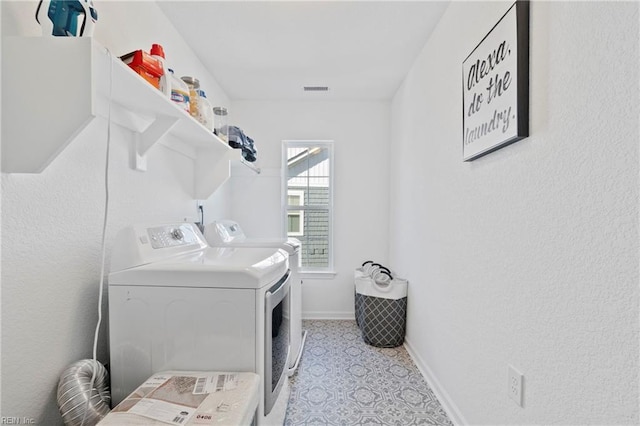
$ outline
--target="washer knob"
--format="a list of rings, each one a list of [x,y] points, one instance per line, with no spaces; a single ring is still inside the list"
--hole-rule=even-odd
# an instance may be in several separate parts
[[[181,240],[185,237],[184,236],[183,232],[179,229],[176,228],[171,231],[170,234],[175,240]]]

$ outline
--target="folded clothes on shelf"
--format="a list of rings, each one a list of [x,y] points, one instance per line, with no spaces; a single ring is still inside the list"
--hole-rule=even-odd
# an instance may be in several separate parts
[[[227,126],[228,143],[232,148],[241,149],[243,158],[249,162],[255,162],[257,158],[257,149],[256,151],[254,140],[246,135],[244,133],[239,127],[235,126]]]

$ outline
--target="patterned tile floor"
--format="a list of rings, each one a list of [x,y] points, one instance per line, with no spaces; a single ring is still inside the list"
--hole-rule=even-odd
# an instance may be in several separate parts
[[[304,352],[297,373],[292,377],[290,397],[284,425],[298,425],[452,425],[445,412],[403,346],[395,348],[378,348],[365,344],[355,321],[321,320],[305,320],[302,327],[308,331]]]

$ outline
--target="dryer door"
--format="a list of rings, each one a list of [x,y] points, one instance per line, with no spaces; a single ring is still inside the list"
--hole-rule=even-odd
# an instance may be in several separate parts
[[[265,405],[265,416],[270,412],[276,401],[283,383],[286,379],[287,363],[290,348],[289,319],[285,314],[285,304],[289,303],[290,275],[289,270],[285,276],[265,293],[265,379],[264,383]],[[290,311],[288,306],[286,312]]]

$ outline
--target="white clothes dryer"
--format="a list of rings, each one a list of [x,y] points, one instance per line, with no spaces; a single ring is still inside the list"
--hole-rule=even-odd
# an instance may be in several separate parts
[[[261,247],[282,249],[288,253],[291,272],[290,301],[290,345],[291,349],[288,365],[288,374],[292,375],[297,368],[302,354],[307,332],[302,330],[302,281],[299,274],[300,262],[300,252],[301,242],[294,238],[267,239],[259,238],[248,238],[238,223],[232,220],[217,220],[206,226],[204,232],[205,238],[210,246],[215,247]]]
[[[289,394],[287,371],[289,344],[289,324],[283,312],[290,285],[290,274],[287,252],[272,248],[210,248],[202,234],[193,223],[182,223],[173,225],[125,227],[117,236],[112,253],[109,280],[109,322],[112,401],[117,404],[154,373],[167,370],[256,372],[260,377],[260,399],[257,424],[283,424]],[[273,411],[282,419],[267,419],[277,401],[286,408]]]

